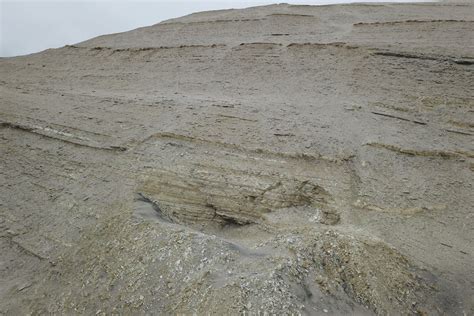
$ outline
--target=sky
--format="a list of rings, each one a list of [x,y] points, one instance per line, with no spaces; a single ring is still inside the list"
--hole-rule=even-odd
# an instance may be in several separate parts
[[[167,0],[121,0],[117,1],[109,0],[61,0],[0,0],[0,57],[6,57],[30,54],[50,48],[55,48],[77,43],[100,35],[127,31],[140,27],[155,24],[161,21],[200,11],[247,7],[282,2],[296,4],[325,4],[354,2],[354,0],[301,0],[297,1],[289,0],[246,0],[242,1],[234,0],[177,0],[173,1]],[[390,0],[394,2],[408,2],[405,0]],[[373,0],[370,2],[383,2],[379,0]]]

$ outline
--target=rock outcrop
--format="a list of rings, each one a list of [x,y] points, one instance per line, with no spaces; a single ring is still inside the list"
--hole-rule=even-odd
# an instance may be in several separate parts
[[[474,147],[473,4],[451,3],[360,4],[321,6],[279,5],[198,13],[124,33],[101,36],[88,41],[27,56],[0,58],[0,315],[37,314],[264,314],[474,314],[474,194]]]

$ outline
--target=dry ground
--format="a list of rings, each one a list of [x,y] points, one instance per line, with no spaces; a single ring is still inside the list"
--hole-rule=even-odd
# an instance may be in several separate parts
[[[473,193],[474,149],[474,8],[472,4],[448,3],[307,6],[281,5],[199,13],[124,33],[103,36],[81,43],[22,57],[0,58],[0,314],[133,314],[210,313],[215,315],[264,312],[318,314],[474,314],[474,197]]]

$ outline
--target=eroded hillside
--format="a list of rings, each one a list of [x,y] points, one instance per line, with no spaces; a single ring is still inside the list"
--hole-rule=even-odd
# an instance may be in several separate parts
[[[306,314],[474,314],[474,218],[473,214],[474,128],[474,8],[471,4],[451,3],[308,6],[280,5],[198,13],[124,33],[102,36],[82,43],[27,56],[0,59],[0,253],[0,314],[177,314],[299,313]]]

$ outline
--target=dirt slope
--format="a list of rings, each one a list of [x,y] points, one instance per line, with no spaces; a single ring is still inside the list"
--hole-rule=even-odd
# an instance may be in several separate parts
[[[310,6],[281,5],[198,13],[124,33],[103,36],[75,45],[22,57],[0,58],[0,314],[201,314],[280,313],[309,314],[474,314],[474,276],[474,176],[474,6],[470,3],[441,3]]]

